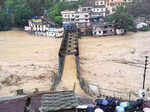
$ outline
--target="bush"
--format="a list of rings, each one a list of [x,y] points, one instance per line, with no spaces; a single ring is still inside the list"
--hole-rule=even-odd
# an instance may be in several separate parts
[[[58,23],[56,24],[61,24],[62,23],[62,19],[61,16],[56,16],[54,20],[54,22]]]

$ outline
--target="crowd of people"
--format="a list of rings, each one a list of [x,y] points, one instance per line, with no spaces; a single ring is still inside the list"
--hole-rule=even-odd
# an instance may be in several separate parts
[[[150,108],[145,108],[144,106],[145,102],[144,99],[139,99],[135,101],[122,101],[112,97],[107,97],[104,99],[97,99],[95,100],[95,104],[93,105],[89,105],[85,108],[87,109],[81,109],[80,111],[80,108],[78,112],[150,112]]]

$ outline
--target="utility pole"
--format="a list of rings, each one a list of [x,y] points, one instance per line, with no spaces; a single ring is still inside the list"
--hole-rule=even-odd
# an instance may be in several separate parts
[[[143,78],[143,89],[145,89],[145,81],[146,73],[148,62],[148,56],[145,56],[146,60],[145,58],[145,65]]]

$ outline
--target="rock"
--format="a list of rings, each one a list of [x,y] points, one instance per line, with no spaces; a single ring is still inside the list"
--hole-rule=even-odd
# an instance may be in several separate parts
[[[131,54],[134,54],[136,51],[135,47],[134,49],[133,47],[130,51]]]
[[[89,93],[92,95],[97,96],[101,93],[99,93],[99,89],[98,86],[90,84],[89,87]]]

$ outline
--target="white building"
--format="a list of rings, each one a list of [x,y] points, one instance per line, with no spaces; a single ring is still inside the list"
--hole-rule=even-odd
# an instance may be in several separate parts
[[[114,35],[115,33],[113,24],[107,23],[103,23],[101,24],[96,24],[92,25],[92,30],[93,36],[99,37],[97,36],[103,36]]]
[[[63,24],[66,24],[75,23],[76,11],[74,11],[64,10],[66,11],[62,11],[61,14],[62,14]]]
[[[95,2],[95,6],[98,6],[105,5],[105,0],[96,0]]]
[[[77,12],[76,15],[75,22],[78,23],[88,23],[86,24],[90,25],[90,14],[87,12]]]
[[[105,17],[106,15],[106,9],[105,0],[96,0],[94,5],[92,9],[92,16],[96,16]]]
[[[90,14],[87,12],[81,12],[83,11],[78,12],[74,11],[70,11],[66,10],[67,11],[62,11],[61,14],[62,14],[63,24],[67,24],[76,23],[80,24],[81,23],[90,23]]]
[[[104,6],[97,6],[99,7],[94,7],[92,10],[92,15],[94,16],[98,16],[105,17],[106,15],[106,7]]]
[[[78,12],[89,12],[89,14],[92,10],[92,6],[84,5],[82,7],[81,5],[78,9]]]

